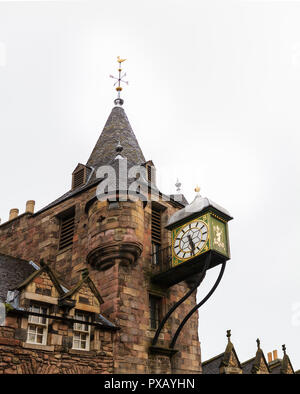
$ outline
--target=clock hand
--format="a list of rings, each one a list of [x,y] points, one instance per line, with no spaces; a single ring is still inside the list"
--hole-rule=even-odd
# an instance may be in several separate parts
[[[190,235],[186,236],[188,237],[189,244],[191,248],[192,252],[192,255],[194,255],[195,244],[194,243],[191,236]]]

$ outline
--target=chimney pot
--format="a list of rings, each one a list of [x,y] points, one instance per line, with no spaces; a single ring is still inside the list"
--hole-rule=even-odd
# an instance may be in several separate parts
[[[278,357],[277,350],[273,350],[273,358],[274,360],[278,359]]]
[[[18,217],[19,213],[19,209],[15,208],[14,208],[10,210],[9,215],[9,220],[16,219],[14,218]]]
[[[268,359],[268,363],[272,362],[272,352],[269,352],[267,355]]]
[[[30,200],[26,202],[26,211],[24,212],[29,213],[33,214],[34,212],[35,202],[34,200]]]

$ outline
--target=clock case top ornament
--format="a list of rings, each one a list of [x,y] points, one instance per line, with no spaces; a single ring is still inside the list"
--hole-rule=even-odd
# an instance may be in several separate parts
[[[205,265],[209,269],[225,262],[230,259],[230,252],[228,230],[228,223],[232,218],[228,211],[208,198],[204,198],[198,193],[193,202],[172,215],[166,227],[172,232],[172,243],[171,250],[172,255],[170,261],[169,268],[158,274],[153,277],[152,281],[158,284],[169,287],[186,279],[202,271]]]

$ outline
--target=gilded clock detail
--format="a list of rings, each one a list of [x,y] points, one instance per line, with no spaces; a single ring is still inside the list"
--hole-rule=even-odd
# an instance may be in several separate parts
[[[225,228],[225,224],[222,222],[213,218],[212,221],[212,239],[213,247],[217,250],[225,254],[227,253],[227,246]]]
[[[181,260],[185,260],[198,255],[203,249],[208,239],[208,229],[207,225],[204,221],[200,220],[196,220],[189,223],[180,229],[176,236],[174,240],[173,246],[175,255]]]

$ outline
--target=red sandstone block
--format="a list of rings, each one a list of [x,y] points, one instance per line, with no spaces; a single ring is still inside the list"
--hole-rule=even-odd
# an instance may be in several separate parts
[[[21,341],[13,339],[9,338],[0,338],[0,345],[2,345],[17,346],[21,343],[19,342]]]
[[[16,374],[16,370],[12,369],[13,368],[9,368],[4,370],[4,374]]]

